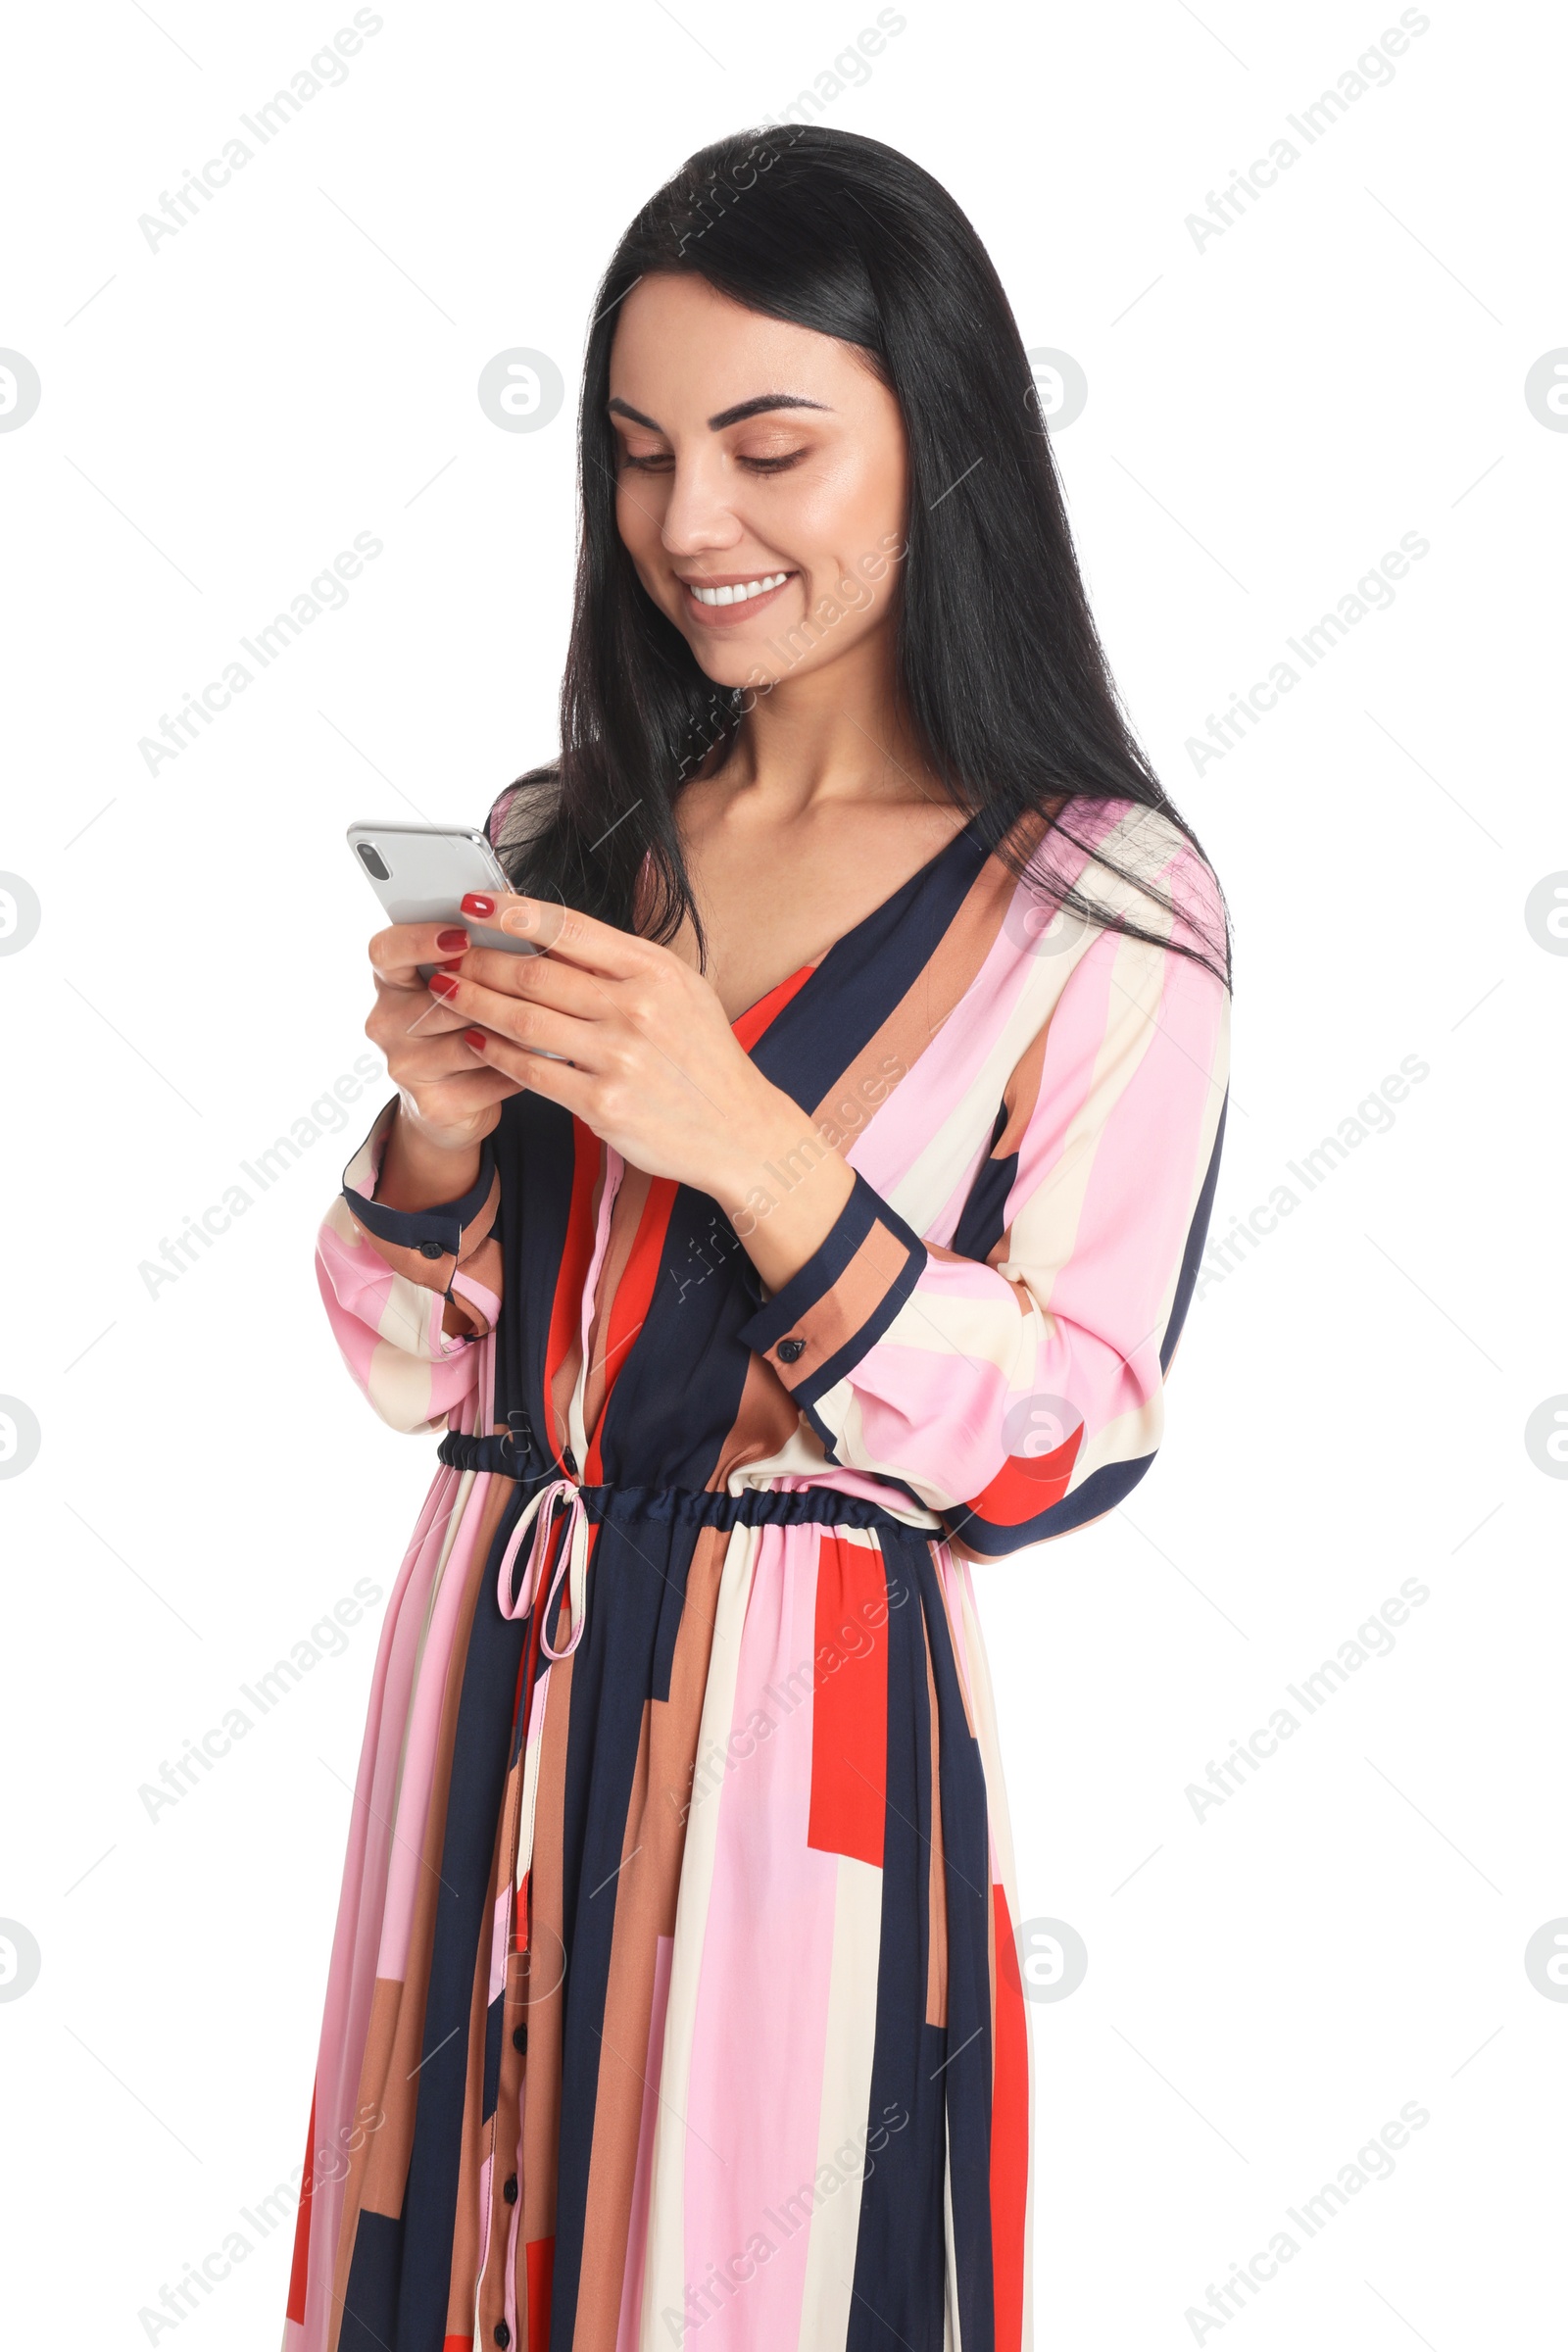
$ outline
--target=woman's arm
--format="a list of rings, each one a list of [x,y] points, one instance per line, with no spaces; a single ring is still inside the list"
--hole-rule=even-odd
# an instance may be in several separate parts
[[[475,950],[429,985],[478,1059],[567,1107],[635,1166],[705,1190],[724,1207],[773,1297],[747,1329],[835,1460],[899,1480],[945,1518],[956,1542],[984,1555],[1008,1551],[1112,1508],[1148,1466],[1161,1431],[1161,1383],[1186,1310],[1208,1211],[1225,1097],[1228,999],[1222,983],[1188,956],[1108,930],[1088,933],[1054,1008],[1005,1084],[993,1143],[948,1246],[927,1245],[741,1051],[710,984],[667,951],[559,906],[515,898],[467,909],[547,948],[536,959]],[[780,1200],[769,1195],[768,1167],[801,1166]],[[1181,885],[1200,899],[1209,881],[1194,860]]]
[[[502,1297],[501,1250],[493,1232],[500,1188],[488,1140],[474,1148],[472,1180],[449,1199],[395,1206],[382,1179],[390,1140],[399,1132],[400,1106],[395,1100],[386,1105],[344,1172],[344,1190],[321,1222],[317,1250],[318,1275],[329,1321],[352,1375],[383,1421],[409,1433],[445,1427],[474,1390],[477,1376],[477,1339],[494,1327]]]
[[[1102,931],[1082,954],[1048,1022],[1012,1072],[999,1108],[998,1131],[946,1248],[924,1243],[861,1175],[822,1245],[744,1328],[742,1337],[772,1365],[832,1460],[898,1480],[941,1516],[960,1548],[986,1558],[1066,1532],[1116,1505],[1149,1467],[1162,1432],[1162,1384],[1182,1328],[1207,1225],[1222,1132],[1228,1062],[1228,996],[1212,974],[1171,952]]]

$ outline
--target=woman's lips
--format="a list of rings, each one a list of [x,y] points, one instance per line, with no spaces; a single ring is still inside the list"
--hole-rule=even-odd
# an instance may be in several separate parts
[[[787,590],[798,575],[791,570],[778,586],[737,603],[716,606],[702,603],[694,592],[696,586],[712,587],[739,585],[743,579],[759,575],[736,575],[729,579],[718,578],[696,581],[681,580],[682,600],[687,615],[703,626],[720,628],[740,624],[768,607]]]

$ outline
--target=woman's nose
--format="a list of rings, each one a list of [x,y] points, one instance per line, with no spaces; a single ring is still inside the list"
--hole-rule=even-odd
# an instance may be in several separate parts
[[[667,551],[675,557],[721,550],[739,543],[743,529],[730,505],[722,464],[716,452],[703,451],[677,457],[662,523],[662,540]]]

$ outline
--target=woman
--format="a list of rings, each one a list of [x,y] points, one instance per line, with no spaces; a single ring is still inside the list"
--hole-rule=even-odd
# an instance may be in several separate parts
[[[372,941],[375,1040],[397,1084],[321,1230],[322,1292],[348,1364],[384,1419],[442,1437],[439,1472],[395,1591],[377,1661],[320,2049],[286,2345],[423,2352],[472,2345],[631,2352],[638,2346],[1016,2348],[1029,2340],[1029,2081],[1009,1845],[970,1568],[1112,1508],[1147,1467],[1209,1209],[1226,1086],[1226,932],[1217,886],[1129,736],[1098,651],[1016,324],[973,229],[930,176],[874,141],[818,129],[727,140],[693,159],[626,232],[594,308],[581,411],[582,549],[558,760],[502,796],[490,827],[517,895],[465,904],[545,954],[473,951],[463,928],[396,927]]]

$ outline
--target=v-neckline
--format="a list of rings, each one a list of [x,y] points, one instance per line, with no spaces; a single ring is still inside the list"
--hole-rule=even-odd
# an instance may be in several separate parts
[[[905,881],[831,943],[813,960],[802,965],[749,1005],[729,1024],[744,1050],[750,1052],[777,1014],[838,950],[847,945],[906,894],[932,876],[960,843],[970,838],[986,810],[977,809],[924,864],[914,870]]]

